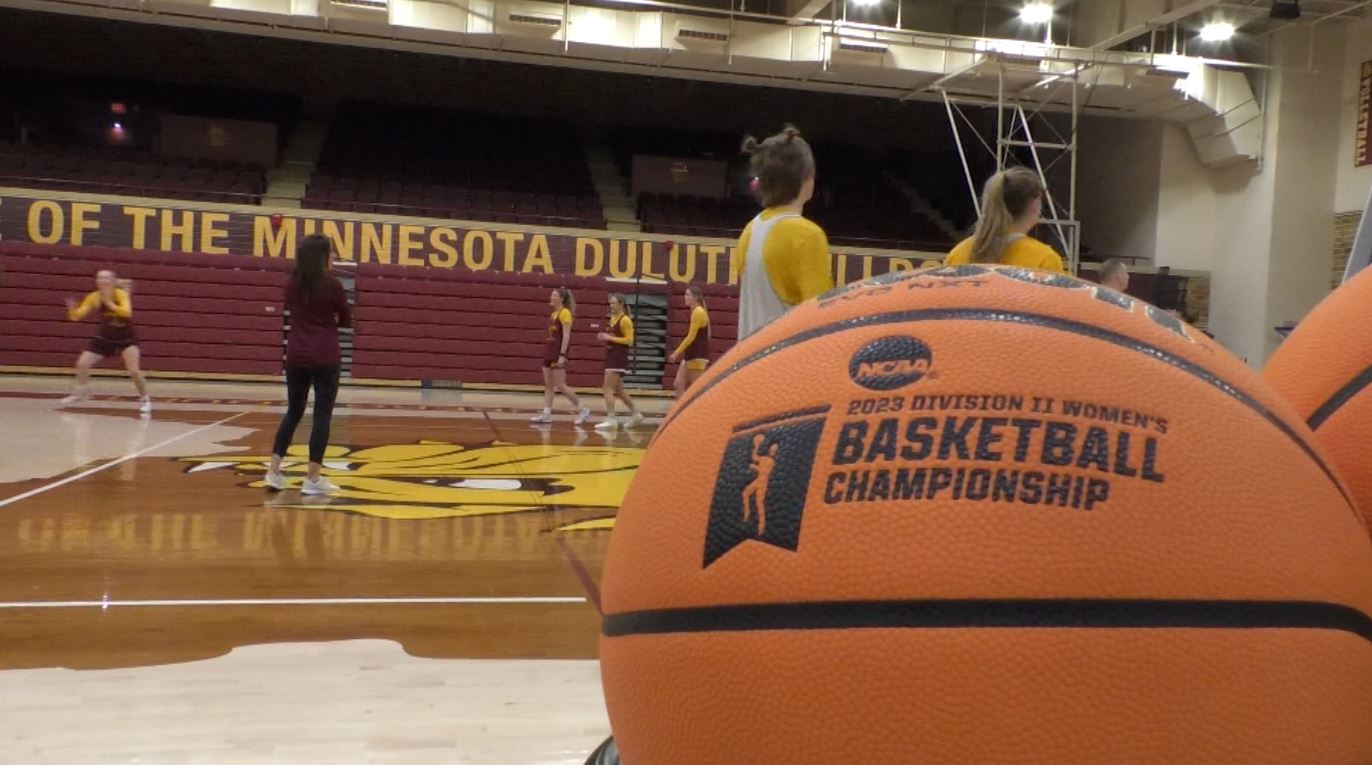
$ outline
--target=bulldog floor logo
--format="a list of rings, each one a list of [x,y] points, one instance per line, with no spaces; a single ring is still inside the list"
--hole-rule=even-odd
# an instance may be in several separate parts
[[[274,504],[281,507],[350,512],[398,520],[415,520],[535,512],[561,508],[613,511],[618,508],[641,459],[643,449],[632,447],[509,444],[499,443],[467,445],[435,441],[356,449],[330,445],[324,460],[324,472],[341,490],[327,503]],[[215,469],[232,469],[240,476],[249,478],[248,487],[261,490],[270,455],[216,455],[182,459],[192,474]],[[308,447],[296,445],[288,452],[285,473],[296,486],[304,473]],[[571,524],[558,530],[606,529],[612,526],[609,517]]]
[[[706,537],[703,567],[707,567],[742,543],[752,540],[791,551],[797,550],[813,464],[829,405],[780,414],[737,426],[725,450],[712,499]]]

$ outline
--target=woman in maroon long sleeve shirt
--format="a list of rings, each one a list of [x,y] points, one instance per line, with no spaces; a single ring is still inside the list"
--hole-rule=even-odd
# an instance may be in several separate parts
[[[290,328],[287,344],[286,377],[288,392],[288,407],[276,435],[271,463],[265,481],[268,487],[277,491],[285,489],[285,478],[281,472],[282,461],[303,415],[311,387],[315,394],[307,477],[301,488],[303,494],[321,494],[337,491],[337,487],[321,476],[322,463],[329,438],[332,414],[339,384],[341,360],[338,328],[352,326],[352,315],[343,286],[330,272],[333,250],[331,241],[323,235],[310,235],[303,239],[297,250],[295,268],[286,282],[285,305],[290,314]]]

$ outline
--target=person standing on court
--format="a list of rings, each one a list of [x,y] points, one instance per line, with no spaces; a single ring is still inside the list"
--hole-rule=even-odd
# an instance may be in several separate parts
[[[1122,293],[1127,292],[1130,280],[1130,276],[1127,266],[1121,259],[1112,258],[1105,261],[1101,266],[1098,272],[1098,284],[1110,288]]]
[[[304,413],[311,387],[315,396],[306,479],[300,488],[303,495],[318,495],[337,491],[338,487],[320,474],[330,434],[331,419],[339,385],[341,362],[339,327],[352,327],[352,313],[342,283],[330,272],[334,246],[327,236],[315,234],[304,237],[296,251],[296,264],[286,283],[285,305],[290,314],[290,328],[287,343],[286,374],[288,406],[276,434],[272,456],[265,482],[270,489],[280,491],[286,488],[285,476],[281,472],[283,459]]]
[[[96,273],[96,289],[79,302],[69,298],[66,302],[68,320],[79,321],[93,311],[99,311],[100,324],[95,336],[78,358],[75,370],[75,381],[71,394],[61,400],[62,407],[85,401],[91,368],[101,359],[116,356],[121,357],[140,397],[139,411],[143,414],[149,414],[153,408],[141,367],[141,354],[132,318],[131,281],[118,279],[112,270],[102,270]]]
[[[1017,266],[1065,274],[1066,270],[1061,256],[1049,246],[1029,236],[1039,223],[1045,190],[1038,175],[1028,168],[1014,167],[995,173],[984,185],[981,204],[981,215],[974,234],[954,247],[945,260],[945,265],[954,266],[972,263]]]
[[[679,363],[674,382],[674,392],[676,397],[681,397],[691,385],[703,375],[709,364],[711,335],[709,316],[703,291],[699,286],[693,284],[688,286],[685,295],[685,302],[690,314],[688,332],[676,349],[669,357],[670,362]]]
[[[802,210],[815,191],[816,167],[811,148],[795,127],[787,126],[783,131],[760,142],[751,136],[744,140],[742,151],[750,156],[755,190],[764,209],[745,229],[740,237],[737,251],[742,254],[740,273],[736,274],[740,287],[738,339],[743,340],[782,316],[794,306],[833,288],[830,253],[826,234],[817,224],[803,217]]]
[[[541,413],[531,418],[531,422],[538,424],[552,423],[552,407],[556,394],[561,393],[577,412],[575,425],[580,426],[588,420],[591,414],[588,407],[583,406],[578,396],[567,383],[567,364],[575,307],[575,300],[570,290],[565,286],[554,289],[550,294],[549,304],[552,309],[547,330],[543,357],[542,370],[545,387],[545,405]]]
[[[606,331],[598,333],[597,339],[606,344],[603,390],[605,403],[606,419],[594,427],[598,430],[615,430],[621,426],[616,416],[616,399],[626,403],[630,416],[625,427],[634,427],[642,423],[644,417],[629,394],[624,384],[624,377],[630,370],[629,355],[634,342],[634,324],[628,312],[625,296],[615,293],[608,297],[609,315]]]

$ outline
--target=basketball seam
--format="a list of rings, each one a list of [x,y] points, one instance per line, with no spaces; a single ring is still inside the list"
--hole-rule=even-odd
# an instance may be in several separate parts
[[[1348,632],[1372,644],[1372,618],[1353,607],[1342,604],[1308,601],[1107,599],[938,599],[920,600],[834,601],[797,603],[735,604],[673,609],[654,609],[604,615],[602,633],[607,637],[661,634],[795,630],[1012,628],[1031,629],[1310,629]]]
[[[1336,392],[1311,414],[1306,424],[1313,430],[1317,430],[1321,426],[1345,404],[1365,388],[1372,383],[1372,366],[1369,366],[1351,380]]]
[[[762,426],[797,418],[819,414],[826,414],[831,410],[832,405],[824,405],[786,412],[746,422],[733,428],[733,432],[738,433],[753,429]]]
[[[1096,326],[1054,316],[987,308],[942,308],[886,312],[847,319],[800,332],[770,345],[733,364],[714,377],[695,386],[695,394],[685,399],[670,413],[654,436],[655,441],[692,405],[721,382],[743,368],[781,351],[811,340],[849,330],[882,325],[928,321],[982,321],[1015,323],[1062,331],[1107,342],[1158,360],[1201,380],[1236,400],[1276,427],[1300,448],[1331,480],[1352,510],[1356,507],[1341,481],[1310,444],[1279,416],[1233,385],[1195,363],[1140,340]]]

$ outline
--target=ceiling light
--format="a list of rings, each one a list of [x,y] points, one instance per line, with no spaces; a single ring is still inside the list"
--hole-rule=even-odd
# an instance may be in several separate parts
[[[1212,22],[1203,26],[1200,33],[1200,39],[1205,42],[1222,42],[1230,40],[1234,36],[1235,30],[1234,24],[1227,22]]]
[[[1051,21],[1054,13],[1053,6],[1047,2],[1029,2],[1021,10],[1019,16],[1022,23],[1033,25],[1045,24]]]
[[[881,0],[851,0],[853,5],[861,7],[871,7],[880,4]]]

